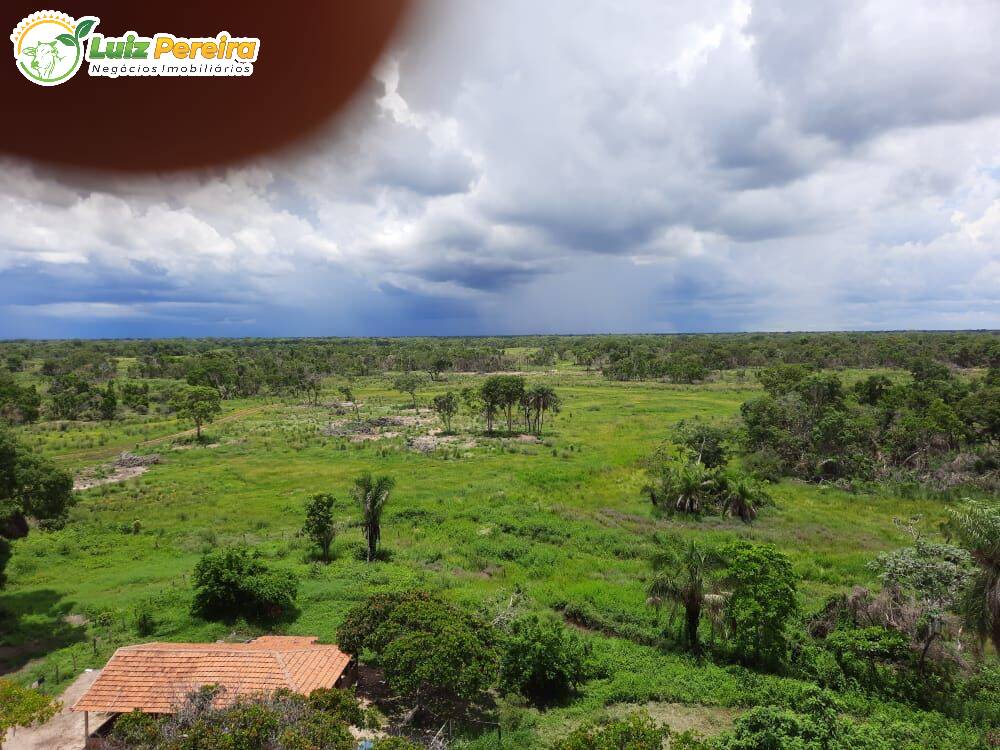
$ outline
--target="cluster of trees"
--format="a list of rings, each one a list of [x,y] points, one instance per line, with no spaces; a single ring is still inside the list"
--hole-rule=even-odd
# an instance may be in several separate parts
[[[627,380],[642,377],[671,377],[668,367],[682,373],[687,366],[695,372],[699,365],[711,371],[766,367],[777,363],[806,365],[815,368],[904,368],[916,359],[928,358],[963,368],[997,366],[1000,362],[1000,334],[985,332],[895,332],[696,334],[672,335],[624,335],[534,338],[535,345],[550,346],[560,352],[560,357],[594,368],[621,372]]]
[[[651,558],[653,574],[648,590],[649,604],[659,609],[670,604],[670,628],[679,609],[683,610],[683,643],[695,654],[702,654],[701,624],[704,614],[709,615],[714,637],[723,632],[729,636],[725,641],[714,645],[748,665],[776,668],[785,663],[790,647],[788,627],[798,610],[796,594],[796,579],[789,558],[771,545],[754,545],[744,541],[736,542],[721,548],[713,548],[694,541],[682,545],[675,540],[661,540],[660,550]]]
[[[1000,704],[996,703],[1000,671],[983,661],[980,639],[992,641],[994,651],[1000,651],[1000,511],[995,504],[971,501],[952,512],[947,530],[957,544],[931,542],[917,536],[913,545],[878,557],[871,563],[882,584],[881,591],[859,588],[831,597],[820,611],[810,615],[800,612],[796,593],[797,577],[789,557],[770,545],[741,541],[718,547],[694,541],[661,540],[661,548],[651,559],[653,575],[648,588],[650,606],[669,609],[668,633],[676,627],[680,612],[680,641],[695,654],[703,654],[702,624],[711,624],[711,649],[718,657],[803,678],[829,689],[860,691],[941,711],[960,718],[996,725],[1000,720]]]
[[[31,520],[43,527],[58,528],[65,522],[68,512],[74,501],[72,493],[73,481],[68,473],[59,469],[50,461],[34,453],[18,441],[10,430],[0,425],[0,589],[5,583],[4,571],[11,555],[11,541],[28,535]]]
[[[21,371],[27,362],[40,360],[42,375],[54,376],[75,372],[90,380],[102,381],[116,377],[118,358],[133,359],[128,371],[131,377],[177,379],[218,388],[224,398],[307,389],[309,376],[362,376],[385,372],[424,371],[434,378],[446,371],[496,372],[568,361],[605,371],[609,378],[628,380],[665,377],[678,382],[697,382],[710,371],[766,367],[777,362],[823,368],[900,368],[924,357],[962,368],[1000,366],[1000,337],[994,332],[902,332],[898,333],[783,333],[660,335],[546,336],[456,338],[356,339],[183,339],[79,341],[14,341],[0,343],[0,359],[11,372]]]
[[[739,517],[745,523],[751,523],[757,516],[759,508],[771,501],[770,494],[762,482],[737,467],[727,468],[733,439],[732,431],[728,428],[699,421],[682,422],[675,427],[670,446],[656,451],[645,463],[650,480],[642,489],[654,506],[669,512],[679,512],[697,515],[710,512]]]
[[[884,478],[900,472],[925,473],[940,459],[962,448],[977,450],[1000,438],[1000,369],[992,368],[984,377],[970,381],[958,379],[947,366],[924,359],[911,365],[912,379],[897,383],[880,374],[871,375],[848,390],[836,374],[790,365],[769,368],[758,374],[766,394],[746,402],[741,408],[749,466],[771,476],[790,475],[812,480],[849,478],[872,479]]]
[[[660,350],[647,350],[615,349],[607,355],[607,363],[602,366],[603,375],[610,380],[623,381],[635,381],[657,379],[666,379],[675,383],[690,384],[703,381],[710,375],[711,371],[700,354],[667,353]]]
[[[192,612],[205,619],[230,621],[240,618],[255,622],[269,623],[288,619],[295,616],[299,580],[292,572],[271,568],[259,553],[245,546],[231,546],[207,552],[196,564],[193,576],[194,596]],[[369,563],[379,558],[382,514],[395,483],[391,476],[376,476],[366,471],[357,477],[352,488],[352,496],[360,511],[359,525],[365,538],[365,553]],[[338,527],[335,515],[336,498],[328,492],[312,495],[306,502],[302,534],[319,547],[322,560],[329,562]]]
[[[351,609],[337,632],[338,644],[349,653],[365,653],[384,670],[387,682],[395,694],[410,702],[417,714],[427,718],[461,715],[480,702],[489,688],[521,696],[541,706],[562,700],[588,676],[587,650],[580,637],[557,622],[532,615],[491,619],[458,606],[430,592],[419,590],[376,594]]]
[[[360,707],[353,691],[334,689],[316,689],[308,697],[282,690],[263,697],[242,697],[223,707],[217,705],[225,697],[219,687],[207,687],[190,695],[178,711],[171,716],[153,716],[136,711],[118,717],[106,744],[112,750],[356,750],[358,742],[349,730],[351,726],[365,728],[373,721]],[[375,742],[372,750],[419,750],[419,746],[402,738],[386,738]]]
[[[485,421],[486,432],[493,432],[497,421],[502,419],[508,432],[513,432],[516,423],[527,432],[541,435],[546,413],[558,413],[561,407],[561,399],[551,387],[543,384],[529,385],[521,375],[494,375],[486,378],[478,387],[464,388],[459,394],[451,391],[435,396],[430,404],[438,415],[446,431],[451,431],[453,419],[463,405],[471,415],[480,417]],[[409,372],[398,375],[394,380],[394,389],[411,397],[413,409],[418,407],[417,392],[427,385],[427,379],[419,373]]]
[[[461,396],[471,412],[480,414],[485,422],[487,432],[493,432],[495,423],[499,417],[503,417],[508,432],[513,432],[515,424],[519,422],[525,431],[540,434],[543,428],[546,413],[558,413],[561,407],[561,399],[551,387],[541,384],[528,387],[523,377],[515,375],[496,375],[486,378],[478,388],[463,389]]]
[[[358,523],[362,529],[366,544],[365,552],[367,561],[372,562],[378,559],[381,536],[381,517],[395,484],[394,478],[386,475],[375,476],[366,471],[356,478],[351,491],[352,496],[360,511],[360,519]],[[339,526],[334,515],[336,500],[330,493],[321,493],[312,496],[306,503],[305,518],[302,533],[320,548],[322,561],[329,563],[332,545]]]

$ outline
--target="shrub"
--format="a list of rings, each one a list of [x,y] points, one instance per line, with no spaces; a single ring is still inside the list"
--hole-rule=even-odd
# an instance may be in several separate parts
[[[657,726],[646,712],[638,712],[626,718],[601,725],[589,725],[578,729],[556,745],[554,750],[662,750],[663,741],[669,730]]]
[[[213,704],[219,688],[204,688],[191,694],[177,712],[168,718],[158,719],[136,712],[119,717],[109,741],[109,747],[115,750],[278,750],[355,750],[357,744],[343,722],[335,716],[312,707],[305,697],[286,691],[278,691],[264,698],[243,698],[226,708],[215,708]]]
[[[366,722],[365,712],[359,704],[354,690],[320,688],[311,692],[308,698],[309,707],[322,712],[346,724],[359,727],[364,726]]]
[[[195,592],[193,610],[198,615],[208,619],[231,620],[241,616],[251,620],[273,621],[287,617],[294,612],[298,585],[297,579],[291,572],[271,570],[247,547],[231,547],[205,554],[196,565],[194,573]]]
[[[376,741],[372,750],[421,750],[422,747],[407,739],[400,737],[386,737]]]
[[[155,747],[163,740],[160,720],[151,715],[135,710],[134,711],[120,715],[115,722],[111,735],[112,746],[119,744],[127,748],[138,747],[136,748]]]
[[[536,615],[513,621],[505,641],[500,661],[500,683],[502,688],[520,693],[534,702],[541,704],[557,701],[567,696],[575,686],[585,679],[585,648],[579,637],[557,622],[550,620],[542,621]]]

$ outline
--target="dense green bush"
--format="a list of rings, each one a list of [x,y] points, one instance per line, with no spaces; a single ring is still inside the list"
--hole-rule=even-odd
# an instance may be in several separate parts
[[[189,696],[184,706],[169,718],[155,718],[136,712],[119,717],[108,740],[112,750],[355,750],[357,744],[342,718],[316,707],[302,696],[284,691],[262,698],[243,698],[224,708],[212,707],[218,689],[205,688]]]
[[[788,557],[771,545],[755,545],[745,542],[730,544],[724,551],[728,565],[725,576],[733,590],[726,604],[726,617],[729,624],[731,644],[737,656],[746,663],[762,666],[777,666],[785,661],[789,645],[788,626],[798,610],[796,591],[797,578]]]
[[[420,746],[413,742],[405,738],[399,737],[387,737],[379,739],[375,742],[373,750],[422,750]]]
[[[587,725],[576,730],[556,745],[554,750],[662,750],[663,741],[668,732],[666,728],[658,727],[647,713],[637,712],[623,719],[602,724]]]
[[[205,554],[195,566],[193,579],[195,588],[193,611],[204,618],[228,621],[241,617],[251,620],[274,621],[289,617],[294,613],[298,584],[297,578],[290,572],[271,569],[263,563],[259,556],[247,548],[241,546],[225,548]]]
[[[565,698],[586,676],[586,650],[579,636],[554,620],[543,620],[533,615],[514,620],[504,638],[500,662],[500,686],[506,690],[520,693],[540,705],[556,702]]]
[[[369,652],[383,668],[390,688],[419,707],[435,714],[447,713],[479,698],[494,681],[496,666],[496,636],[490,624],[428,592],[413,592],[376,594],[350,610],[338,631],[338,644],[350,653]]]
[[[310,707],[332,717],[341,722],[352,726],[363,727],[367,722],[366,713],[359,703],[354,689],[320,688],[313,691],[308,697],[308,703]]]

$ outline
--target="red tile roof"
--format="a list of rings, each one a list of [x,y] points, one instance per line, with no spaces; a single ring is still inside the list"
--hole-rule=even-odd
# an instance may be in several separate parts
[[[246,643],[187,644],[183,643],[148,643],[118,649],[92,685],[73,707],[72,711],[92,711],[122,713],[137,709],[147,713],[172,713],[182,704],[189,693],[207,685],[219,685],[225,688],[216,701],[218,706],[228,705],[241,696],[268,694],[282,687],[307,696],[313,689],[333,687],[350,663],[351,657],[334,645],[319,645],[314,638],[283,636],[266,636]]]

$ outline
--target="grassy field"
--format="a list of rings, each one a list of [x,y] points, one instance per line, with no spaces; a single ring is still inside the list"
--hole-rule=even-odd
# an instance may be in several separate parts
[[[189,575],[200,554],[218,545],[244,541],[302,577],[298,616],[285,631],[331,639],[348,606],[376,590],[413,585],[444,589],[456,600],[490,609],[518,594],[527,608],[571,613],[586,626],[603,676],[588,683],[571,704],[538,715],[531,735],[550,739],[584,718],[619,710],[622,703],[648,703],[661,715],[702,728],[722,727],[755,690],[762,696],[781,679],[768,677],[748,687],[746,675],[656,648],[664,623],[645,603],[649,554],[661,533],[691,535],[719,540],[742,538],[772,542],[790,555],[800,576],[803,608],[817,608],[828,594],[872,581],[866,565],[876,553],[907,543],[892,518],[921,515],[924,528],[933,529],[946,515],[942,501],[856,494],[788,481],[774,488],[775,501],[752,527],[716,517],[695,521],[658,517],[640,491],[645,479],[639,461],[669,436],[677,420],[695,417],[722,419],[734,416],[753,388],[751,379],[735,377],[699,386],[610,383],[580,370],[528,377],[552,384],[563,398],[564,411],[549,421],[542,443],[478,436],[425,454],[408,448],[406,438],[436,426],[428,411],[416,415],[382,377],[358,380],[353,388],[366,416],[394,414],[427,418],[393,438],[360,442],[322,435],[321,429],[337,417],[329,407],[270,400],[228,402],[223,417],[207,430],[210,445],[193,445],[177,420],[149,417],[107,427],[91,423],[46,424],[25,429],[25,440],[74,471],[101,462],[123,449],[162,453],[163,462],[138,479],[84,491],[65,530],[33,533],[16,545],[0,607],[10,613],[0,634],[0,669],[28,682],[44,675],[46,691],[56,692],[85,667],[100,666],[117,646],[143,639],[210,641],[229,636],[234,628],[191,617]],[[394,476],[398,485],[386,512],[382,538],[389,559],[372,565],[361,562],[362,538],[347,491],[354,477],[366,469]],[[334,492],[343,524],[330,565],[316,563],[309,545],[298,535],[305,498],[315,492]],[[474,383],[476,376],[453,376],[419,394],[424,404],[436,392]],[[151,611],[157,628],[147,639],[135,633],[135,612]],[[332,380],[320,403],[338,399]]]

